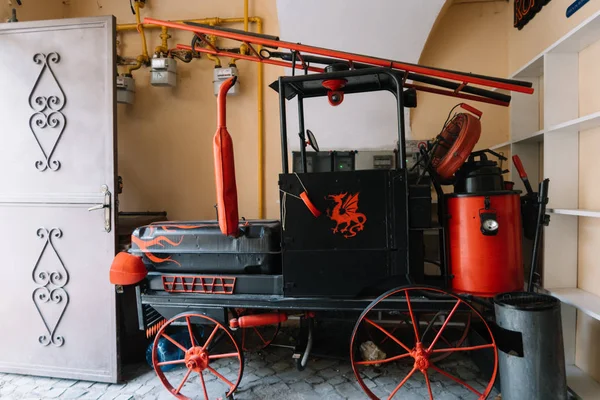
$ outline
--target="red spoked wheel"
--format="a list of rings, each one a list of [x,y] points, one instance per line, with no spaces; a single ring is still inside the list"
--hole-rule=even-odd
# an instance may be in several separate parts
[[[471,323],[472,316],[470,312],[462,312],[458,311],[454,314],[452,323],[443,331],[436,344],[436,349],[445,347],[450,348],[461,347],[467,338]],[[398,339],[403,340],[407,346],[413,348],[416,344],[414,338],[406,335],[406,332],[413,332],[412,321],[410,317],[410,313],[406,312],[393,316],[387,320],[384,320],[384,313],[379,313],[379,326],[384,327],[387,333],[392,335]],[[415,313],[415,321],[423,331],[421,337],[423,342],[433,341],[448,314],[448,311],[441,311],[436,313]],[[369,338],[374,344],[385,351],[395,346],[394,342],[390,340],[390,336],[384,333],[368,323],[365,327]],[[451,351],[444,353],[437,353],[431,357],[431,362],[439,362],[453,354]]]
[[[256,327],[244,328],[239,329],[241,340],[241,346],[243,351],[257,351],[262,350],[269,346],[275,339],[281,327],[281,323],[274,325],[268,325]],[[277,312],[277,310],[267,310],[243,309],[238,308],[231,311],[235,318],[250,315],[256,315],[254,314]]]
[[[473,398],[485,399],[492,389],[497,373],[498,356],[496,344],[492,333],[485,320],[475,308],[457,296],[437,288],[427,287],[402,287],[388,291],[376,299],[363,311],[354,328],[350,345],[350,357],[353,370],[359,384],[370,399],[379,399],[363,381],[363,372],[372,367],[385,367],[398,373],[398,383],[390,386],[384,398],[402,398],[404,385],[411,379],[417,379],[416,372],[423,375],[430,399],[434,399],[431,380],[449,380],[462,386],[473,393]],[[454,353],[467,351],[471,352],[492,351],[494,358],[494,368],[490,381],[479,390],[448,371],[436,359],[441,355],[448,356]],[[441,339],[454,318],[469,313],[474,321],[484,327],[486,344],[467,347],[451,347]],[[448,311],[444,311],[445,318],[439,327],[435,327],[435,335],[429,333],[435,324],[427,324],[427,328],[422,329],[417,320],[418,309],[423,300],[443,300]],[[394,350],[380,353],[378,357],[369,358],[365,353],[365,347],[361,348],[364,339],[368,340],[369,336],[363,336],[366,326],[373,327],[388,338],[387,342],[394,345]],[[412,330],[409,337],[392,333],[379,319],[382,314],[401,315],[404,311],[408,313]],[[440,319],[437,313],[433,321]],[[471,326],[471,317],[467,321]]]
[[[229,329],[211,317],[197,313],[184,313],[174,317],[165,323],[157,334],[154,342],[152,356],[153,366],[158,377],[165,388],[178,399],[202,398],[206,400],[227,397],[231,396],[237,388],[242,378],[244,361],[242,351]],[[160,338],[165,338],[183,352],[184,357],[177,360],[159,362],[157,351],[158,342]],[[175,340],[167,331],[172,326],[182,326],[188,331],[191,344],[189,348]],[[167,372],[163,371],[162,366],[180,364],[186,368],[178,368]],[[193,326],[202,325],[203,329],[203,334],[199,339]],[[206,389],[208,381],[215,381],[221,384],[211,385],[211,390]],[[221,368],[226,369],[226,373],[217,372]]]
[[[457,348],[463,345],[468,335],[471,324],[472,317],[472,313],[468,311],[464,312],[456,311],[453,316],[453,321],[449,323],[444,331],[440,335],[435,347],[435,349],[452,348]],[[430,343],[437,336],[441,326],[448,317],[449,311],[441,311],[435,314],[429,314],[423,317],[429,319],[426,324],[425,330],[422,335],[421,340],[423,342]],[[452,350],[447,352],[439,352],[430,358],[432,363],[440,362],[453,354]],[[450,331],[449,327],[453,327]]]

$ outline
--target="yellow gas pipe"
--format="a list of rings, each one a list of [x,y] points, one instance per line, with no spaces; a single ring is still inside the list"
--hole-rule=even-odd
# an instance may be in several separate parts
[[[249,27],[248,6],[248,0],[244,0],[244,31],[248,32]],[[247,54],[248,49],[245,43],[240,44],[240,54]],[[237,60],[236,58],[232,58],[230,62],[230,65],[235,65],[235,64]]]
[[[222,64],[219,57],[211,54],[206,54],[207,58],[215,63],[215,68],[220,68]],[[208,40],[212,45],[216,47],[216,37],[213,35],[208,35]],[[214,26],[214,24],[209,24],[210,26]]]
[[[264,69],[262,63],[258,63],[258,74],[257,81],[258,91],[257,95],[258,133],[258,192],[258,219],[264,218],[264,121],[264,112],[263,108],[264,90],[263,84],[264,80]],[[247,28],[246,23],[252,23],[256,24],[256,30],[259,34],[263,33],[263,25],[261,17],[223,18],[214,17],[214,18],[179,20],[173,22],[180,23],[190,22],[216,26],[226,24],[244,23],[244,27]],[[139,24],[117,24],[116,31],[118,32],[138,30],[138,25],[142,33],[146,29],[162,29],[163,27],[153,24]],[[247,10],[247,0],[245,0],[244,8],[245,14]],[[140,69],[142,62],[139,66],[135,65],[133,69]],[[258,46],[257,51],[260,51],[261,46]],[[206,54],[209,59],[211,55]],[[141,56],[138,56],[138,63]],[[145,36],[143,42],[145,45]],[[135,15],[139,15],[137,11]]]
[[[258,91],[257,95],[258,125],[258,184],[259,219],[264,218],[264,140],[264,122],[263,101],[264,89],[263,81],[264,67],[263,63],[258,63],[258,77],[257,79]],[[262,20],[258,17],[256,23],[257,29],[257,33],[262,33]],[[257,51],[260,53],[262,46],[258,46]]]
[[[156,47],[155,50],[155,54],[159,55],[164,54],[166,55],[169,51],[168,44],[168,39],[172,37],[168,34],[168,28],[163,26],[161,29],[160,40],[161,38],[161,45]]]
[[[130,75],[132,71],[139,69],[143,64],[149,62],[146,39],[143,24],[141,23],[140,10],[145,5],[136,0],[134,3],[134,7],[136,19],[136,24],[134,24],[134,29],[140,33],[142,44],[142,54],[136,58],[136,64],[128,68],[128,74]]]

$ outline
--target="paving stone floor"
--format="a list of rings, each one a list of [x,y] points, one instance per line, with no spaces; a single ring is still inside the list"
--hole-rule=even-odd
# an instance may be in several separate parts
[[[305,371],[298,371],[291,356],[291,350],[278,347],[271,347],[259,352],[249,353],[245,356],[244,374],[235,396],[236,400],[258,400],[367,399],[357,383],[349,362],[322,358],[311,358]],[[152,369],[146,364],[126,365],[123,372],[125,382],[121,384],[108,384],[7,374],[0,373],[0,400],[12,400],[79,399],[84,400],[129,400],[133,399],[164,400],[175,398],[163,387]],[[368,367],[364,373],[365,384],[378,396],[386,398],[413,366],[407,363],[379,369]],[[445,370],[463,379],[474,388],[481,391],[487,383],[480,375],[473,362],[461,354],[456,353],[439,365]],[[453,400],[476,399],[475,395],[463,386],[437,373],[432,373],[430,377],[433,395],[435,400]],[[405,400],[420,400],[429,398],[424,376],[418,371],[393,398]],[[238,377],[233,358],[210,361],[212,367],[227,379],[234,380]],[[186,382],[181,392],[193,398],[204,399],[198,375],[194,373]],[[205,372],[206,384],[210,400],[220,397],[225,391],[221,380]],[[180,367],[165,374],[177,386],[187,370]],[[494,390],[488,398],[493,400],[497,394]]]

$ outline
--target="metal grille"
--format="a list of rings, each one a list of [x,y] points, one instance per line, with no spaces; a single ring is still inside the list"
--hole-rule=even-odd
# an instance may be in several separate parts
[[[234,290],[236,278],[234,277],[197,276],[163,276],[162,278],[164,290],[171,293],[194,293],[217,294],[232,294]]]
[[[498,305],[516,309],[533,311],[542,310],[558,307],[560,303],[558,299],[552,296],[538,293],[522,292],[515,292],[511,293],[504,293],[495,297],[495,301]]]

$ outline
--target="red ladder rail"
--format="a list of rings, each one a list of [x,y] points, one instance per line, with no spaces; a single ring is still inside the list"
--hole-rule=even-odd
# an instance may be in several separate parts
[[[194,33],[208,47],[204,48],[195,47],[194,51],[281,66],[308,70],[312,72],[323,72],[322,68],[307,65],[303,59],[303,53],[327,57],[347,62],[351,67],[353,63],[360,63],[372,66],[387,67],[405,72],[405,81],[411,73],[444,79],[457,82],[458,86],[453,90],[446,90],[434,88],[430,86],[415,85],[405,82],[406,87],[412,87],[419,90],[506,106],[510,102],[488,98],[484,95],[469,95],[462,91],[470,84],[488,88],[531,94],[534,90],[529,82],[512,80],[431,67],[340,51],[278,40],[277,37],[252,33],[233,29],[219,28],[192,23],[185,24],[148,18],[144,18],[145,23],[168,27],[174,29],[178,29]],[[218,49],[205,39],[203,35],[211,35],[244,43],[249,50],[249,54],[241,54]],[[296,54],[299,63],[274,60],[269,57],[265,57],[254,46],[286,49]],[[177,45],[181,49],[192,50],[191,46]]]

